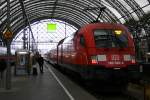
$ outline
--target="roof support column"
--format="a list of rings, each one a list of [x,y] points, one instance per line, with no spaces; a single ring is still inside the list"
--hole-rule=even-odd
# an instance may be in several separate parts
[[[32,43],[34,42],[35,43],[36,41],[35,41],[35,38],[34,38],[31,26],[28,16],[25,9],[25,6],[24,6],[23,0],[19,0],[22,9],[22,12],[25,19],[25,24],[27,22],[28,26],[29,26],[29,30],[30,30],[29,35],[31,33],[31,37],[32,37],[33,41]],[[30,41],[29,41],[29,51],[30,51]],[[36,46],[36,49],[37,49],[37,46]],[[33,47],[32,50],[33,50]],[[30,38],[30,37],[29,37]],[[36,44],[37,45],[37,44]]]
[[[11,68],[9,59],[7,59],[7,63],[6,76],[6,88],[7,90],[11,89]],[[10,30],[10,0],[7,0],[7,30],[11,31]],[[7,49],[7,55],[10,56],[11,55],[11,51],[10,47],[11,43],[9,39],[7,41],[6,39]]]

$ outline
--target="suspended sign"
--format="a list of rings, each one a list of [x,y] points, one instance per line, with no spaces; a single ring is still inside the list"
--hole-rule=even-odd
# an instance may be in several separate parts
[[[13,33],[7,29],[5,33],[4,34],[4,38],[7,40],[11,39],[13,35]]]
[[[48,23],[47,26],[47,31],[50,32],[55,32],[56,30],[56,24],[54,23]]]

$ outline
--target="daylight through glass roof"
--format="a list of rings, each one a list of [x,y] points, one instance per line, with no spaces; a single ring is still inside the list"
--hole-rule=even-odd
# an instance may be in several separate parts
[[[56,45],[60,40],[73,34],[73,33],[78,29],[73,26],[69,24],[62,21],[53,19],[54,20],[48,19],[47,20],[43,20],[33,23],[31,26],[33,33],[33,35],[35,39],[35,41],[38,45],[38,50],[45,53],[46,52]],[[26,47],[27,47],[33,43],[32,38],[33,37],[29,36],[29,29],[28,27],[24,29],[19,32],[13,40],[12,43],[12,48],[15,49],[19,49],[23,48],[23,44],[24,42],[23,43],[24,34],[28,42],[30,37],[30,43],[31,44],[27,43],[26,42]],[[54,29],[48,29],[48,26],[49,24],[54,25],[56,25]]]
[[[0,29],[1,39],[4,40],[3,37],[3,33],[5,33],[7,27],[7,23],[10,23],[10,28],[13,33],[13,37],[12,39],[24,28],[28,26],[32,23],[45,19],[55,19],[63,21],[72,25],[78,29],[84,25],[93,21],[96,19],[100,12],[100,8],[102,7],[106,7],[105,11],[103,13],[101,18],[99,18],[99,21],[103,22],[122,23],[122,24],[128,22],[126,21],[135,20],[139,20],[143,17],[142,16],[148,13],[149,13],[150,5],[150,0],[10,0],[10,14],[10,18],[7,17],[8,15],[7,11],[9,11],[7,8],[9,3],[7,0],[0,0]],[[10,22],[8,22],[8,19],[10,19]]]

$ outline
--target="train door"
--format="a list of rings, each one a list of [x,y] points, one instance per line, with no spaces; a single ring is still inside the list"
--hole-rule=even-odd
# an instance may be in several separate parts
[[[56,64],[58,64],[60,59],[59,56],[60,55],[59,50],[60,45],[57,45],[57,60]]]
[[[58,45],[57,48],[57,65],[59,63],[63,63],[63,45]]]
[[[60,51],[60,57],[61,61],[59,62],[63,63],[63,45],[61,45],[60,49],[61,53]]]
[[[78,61],[79,64],[87,64],[87,52],[86,48],[85,37],[81,34],[80,33],[77,37],[77,47],[76,48],[78,53],[78,57],[79,57],[77,61]]]

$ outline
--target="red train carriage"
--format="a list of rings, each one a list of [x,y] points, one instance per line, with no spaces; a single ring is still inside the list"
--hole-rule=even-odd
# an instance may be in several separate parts
[[[112,77],[119,78],[123,78],[125,79],[132,78],[139,74],[139,68],[135,60],[135,52],[134,43],[130,33],[129,32],[126,27],[120,24],[102,23],[91,23],[93,24],[88,24],[83,27],[79,30],[73,35],[61,40],[58,44],[56,49],[51,50],[56,53],[51,53],[53,56],[53,61],[56,60],[56,64],[77,72],[83,77],[88,79],[92,78],[105,79],[112,79]],[[57,54],[57,59],[56,57]]]
[[[57,62],[57,49],[55,48],[51,50],[46,54],[47,56],[46,60],[50,62],[52,64],[56,64]]]

